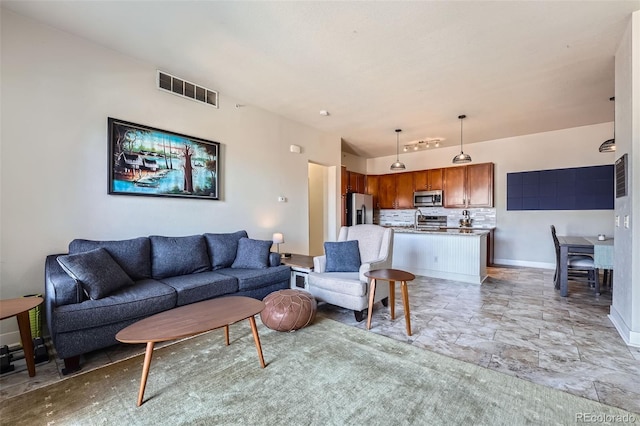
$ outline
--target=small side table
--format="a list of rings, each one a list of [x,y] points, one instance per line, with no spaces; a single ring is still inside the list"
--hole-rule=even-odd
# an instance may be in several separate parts
[[[401,281],[401,286],[403,303],[406,326],[407,335],[412,336],[411,330],[409,301],[407,285],[407,281],[411,281],[415,279],[415,275],[405,271],[394,269],[380,269],[367,272],[363,274],[370,279],[369,290],[368,319],[367,317],[367,329],[370,329],[375,294],[376,282],[378,280],[389,281],[390,299],[390,304],[391,320],[395,319],[395,281]]]
[[[0,300],[0,320],[16,316],[17,318],[22,345],[29,376],[32,377],[36,376],[35,365],[34,350],[29,317],[29,310],[39,306],[44,300],[40,297],[25,297],[20,298]]]
[[[291,256],[286,258],[281,258],[281,263],[290,266],[292,270],[291,275],[290,288],[295,289],[303,289],[308,291],[308,274],[314,269],[313,262],[313,256],[295,254],[291,254]]]

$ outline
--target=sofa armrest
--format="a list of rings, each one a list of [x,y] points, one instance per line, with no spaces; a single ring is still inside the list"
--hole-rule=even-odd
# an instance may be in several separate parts
[[[320,273],[324,273],[326,269],[326,257],[327,256],[323,255],[321,256],[317,256],[313,258],[314,268],[314,272]]]
[[[272,267],[278,266],[281,265],[281,256],[279,253],[271,252],[270,251],[269,258],[269,266]]]
[[[44,300],[45,312],[45,316],[50,334],[53,336],[56,332],[54,317],[54,311],[57,306],[79,303],[84,300],[84,295],[81,286],[63,270],[56,260],[61,254],[47,256],[45,262],[45,296]]]

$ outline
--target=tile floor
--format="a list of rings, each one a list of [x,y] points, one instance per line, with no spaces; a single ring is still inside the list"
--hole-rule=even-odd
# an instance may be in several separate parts
[[[553,270],[516,267],[493,267],[488,269],[490,276],[482,286],[418,276],[409,286],[413,336],[406,335],[402,305],[399,293],[396,302],[396,319],[391,322],[388,308],[378,304],[374,307],[371,331],[457,359],[634,412],[640,414],[640,348],[626,346],[607,317],[612,297],[606,292],[597,298],[585,282],[571,281],[569,298],[561,298],[552,283]],[[0,401],[35,388],[63,379],[61,374],[62,362],[53,356],[51,362],[38,365],[36,378],[28,378],[25,367],[16,362],[16,372],[0,376]],[[84,371],[143,352],[145,345],[119,345],[89,354],[82,361]],[[319,305],[319,314],[359,328],[366,328],[366,321],[357,324],[352,312],[330,305]]]

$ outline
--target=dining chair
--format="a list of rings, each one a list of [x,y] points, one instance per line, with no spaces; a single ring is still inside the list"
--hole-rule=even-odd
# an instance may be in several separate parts
[[[595,268],[593,257],[582,254],[575,254],[569,253],[567,264],[568,273],[573,276],[583,276],[586,274],[589,285],[595,288],[596,294],[599,294],[599,273],[597,268]],[[560,288],[560,244],[556,232],[555,226],[551,224],[551,232],[555,248],[556,260],[556,266],[554,276],[554,282],[556,290]]]

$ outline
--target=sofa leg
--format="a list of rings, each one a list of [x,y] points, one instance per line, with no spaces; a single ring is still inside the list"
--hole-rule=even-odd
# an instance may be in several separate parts
[[[365,314],[365,310],[361,310],[363,311],[354,311],[354,315],[357,322],[361,322],[364,320]]]
[[[384,307],[388,307],[389,305],[389,298],[387,297],[383,299],[382,298],[381,302]]]
[[[64,360],[65,368],[62,369],[62,373],[63,375],[67,375],[71,373],[73,373],[80,370],[80,355],[72,357],[66,358],[64,358]]]

